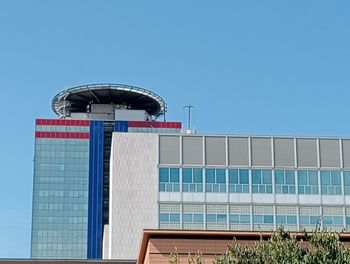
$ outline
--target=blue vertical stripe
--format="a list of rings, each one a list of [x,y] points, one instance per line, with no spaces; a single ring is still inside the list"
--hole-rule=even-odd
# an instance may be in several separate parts
[[[119,132],[128,132],[128,121],[115,121],[114,127],[114,131]]]
[[[102,259],[102,245],[103,225],[102,221],[103,211],[103,159],[104,137],[104,125],[103,121],[91,121],[90,126],[90,139],[89,162],[89,192],[88,221],[88,240],[87,259]]]

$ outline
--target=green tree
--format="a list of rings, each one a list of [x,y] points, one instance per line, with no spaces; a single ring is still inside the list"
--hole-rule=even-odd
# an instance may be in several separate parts
[[[242,247],[239,244],[235,243],[229,246],[224,254],[216,259],[215,264],[255,264],[259,263],[274,264],[280,263],[293,264],[301,263],[312,264],[350,263],[350,250],[343,245],[339,240],[339,235],[338,233],[325,230],[321,230],[319,224],[311,235],[305,233],[304,238],[300,241],[298,241],[293,233],[286,232],[283,228],[279,228],[267,241],[261,239],[251,247],[246,246]]]
[[[350,264],[350,248],[345,247],[339,240],[339,233],[326,230],[321,230],[320,225],[317,225],[316,230],[310,234],[305,233],[302,239],[297,239],[295,234],[285,231],[281,226],[268,240],[264,240],[262,237],[251,246],[246,245],[242,246],[234,241],[221,256],[218,256],[213,264],[278,264],[282,263],[287,264],[346,264]],[[201,252],[199,250],[195,256],[189,254],[188,261],[189,264],[200,264],[205,263]],[[175,254],[177,258],[172,257],[178,262],[169,262],[173,264],[180,263],[177,249],[171,254]]]
[[[188,264],[203,264],[205,263],[204,259],[202,255],[202,252],[198,250],[196,254],[192,255],[189,252],[188,259]]]
[[[180,262],[178,249],[175,246],[175,249],[170,255],[169,263],[172,264],[179,264]]]

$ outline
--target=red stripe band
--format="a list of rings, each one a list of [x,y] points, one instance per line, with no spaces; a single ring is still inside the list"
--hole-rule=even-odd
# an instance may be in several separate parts
[[[36,131],[35,133],[35,137],[38,138],[62,138],[81,139],[88,139],[90,138],[90,134],[87,132],[58,132],[40,131]]]
[[[90,120],[81,120],[63,119],[36,119],[36,125],[43,125],[62,126],[89,126],[90,124]]]
[[[131,127],[138,127],[163,128],[182,128],[182,123],[180,122],[166,122],[148,121],[128,121],[128,126]]]

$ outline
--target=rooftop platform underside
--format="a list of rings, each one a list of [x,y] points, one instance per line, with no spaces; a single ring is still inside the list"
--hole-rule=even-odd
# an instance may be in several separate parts
[[[145,110],[150,115],[156,117],[163,114],[166,108],[166,104],[160,96],[148,90],[133,86],[117,84],[94,84],[90,85],[79,86],[67,89],[57,94],[52,101],[52,108],[55,113],[61,117],[69,116],[70,113],[85,113],[91,104],[102,104],[125,105],[128,109],[139,110]]]

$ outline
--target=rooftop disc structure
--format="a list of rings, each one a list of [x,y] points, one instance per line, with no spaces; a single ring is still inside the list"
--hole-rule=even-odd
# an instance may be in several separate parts
[[[52,110],[61,118],[74,118],[95,119],[114,120],[118,118],[122,120],[126,112],[130,121],[130,114],[139,120],[141,115],[143,120],[154,120],[165,113],[166,109],[166,103],[160,96],[155,93],[145,89],[129,85],[115,84],[91,84],[87,85],[78,86],[66,89],[56,95],[52,101]]]

